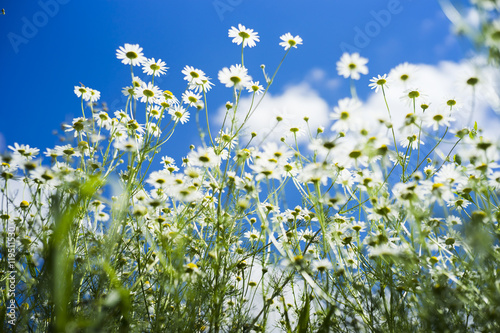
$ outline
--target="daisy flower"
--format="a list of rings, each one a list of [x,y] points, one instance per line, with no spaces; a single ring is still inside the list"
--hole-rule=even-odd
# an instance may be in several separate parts
[[[118,150],[128,152],[135,152],[137,151],[139,146],[137,142],[137,141],[132,138],[125,138],[127,139],[116,141],[114,142],[113,146]]]
[[[105,111],[100,111],[102,112],[96,113],[93,116],[100,126],[108,130],[111,130],[112,120],[109,116]]]
[[[252,80],[247,87],[248,92],[253,93],[257,94],[255,95],[260,95],[263,91],[264,90],[263,86],[259,84],[259,81],[253,82]]]
[[[202,97],[200,94],[197,94],[191,91],[187,91],[182,95],[182,99],[184,103],[190,105],[188,106],[193,106],[197,104]]]
[[[435,131],[439,129],[440,126],[444,126],[448,127],[450,126],[450,122],[455,120],[455,119],[446,114],[437,110],[433,110],[431,111],[426,113],[424,119],[424,125],[428,127],[432,127]]]
[[[357,53],[349,54],[345,52],[337,63],[337,70],[339,75],[345,78],[350,77],[355,80],[360,80],[360,74],[364,74],[364,75],[368,74],[368,69],[366,65],[368,61],[368,59],[362,57]]]
[[[345,98],[339,101],[338,106],[334,107],[334,112],[330,116],[331,119],[335,120],[335,122],[330,129],[333,131],[337,131],[346,132],[350,130],[355,130],[359,123],[360,118],[355,115],[362,105],[358,100],[349,98]]]
[[[255,229],[250,230],[252,231],[248,231],[244,233],[244,237],[248,239],[252,243],[260,240],[261,236],[261,234]]]
[[[234,147],[237,143],[237,136],[231,133],[232,132],[228,129],[222,130],[222,128],[219,132],[219,134],[215,139],[215,140],[219,145],[224,147],[229,146],[230,148],[234,148]]]
[[[172,165],[175,165],[175,160],[171,157],[167,156],[163,156],[162,158],[161,156],[161,164],[166,168]]]
[[[203,83],[203,81],[206,77],[205,73],[202,70],[198,69],[193,68],[195,67],[189,66],[185,66],[183,70],[182,69],[182,74],[184,74],[185,75],[184,80],[188,81],[190,84],[194,84],[198,85]]]
[[[20,146],[16,141],[13,146],[8,145],[9,150],[10,148],[14,153],[14,155],[22,156],[29,160],[30,160],[34,157],[39,153],[39,149],[37,148],[33,148],[28,145],[21,144]]]
[[[218,75],[219,81],[227,86],[225,87],[235,87],[236,89],[240,89],[248,86],[252,79],[247,73],[247,69],[239,64],[235,65],[231,65],[229,69],[226,67],[219,71]]]
[[[84,100],[92,102],[95,102],[99,100],[100,98],[100,92],[94,89],[88,88],[88,94],[86,95],[84,95]]]
[[[122,88],[122,94],[127,97],[131,96],[132,97],[135,99],[136,97],[135,93],[134,88],[133,86],[127,86]]]
[[[79,98],[88,94],[88,89],[86,87],[82,86],[74,86],[74,92]]]
[[[228,36],[233,38],[232,42],[241,45],[243,42],[243,47],[249,46],[250,47],[254,47],[260,40],[257,32],[252,29],[248,29],[239,23],[238,28],[232,27],[229,29]]]
[[[156,86],[155,86],[150,82],[148,83],[142,83],[140,87],[135,88],[135,93],[139,99],[140,97],[142,102],[144,103],[148,101],[151,103],[154,102],[159,98],[161,97],[162,93],[160,89]]]
[[[187,156],[190,162],[190,166],[201,167],[217,167],[221,162],[221,157],[216,154],[213,147],[204,148],[200,147],[196,150],[192,150]]]
[[[382,87],[388,88],[387,84],[388,78],[387,79],[387,74],[385,74],[382,76],[378,75],[377,77],[373,77],[370,81],[369,87],[372,89],[375,89],[375,92],[378,93],[378,91],[382,89]]]
[[[426,96],[420,89],[416,88],[411,88],[404,91],[404,95],[402,97],[401,95],[401,100],[410,106],[412,106],[416,99],[421,97],[425,97]]]
[[[136,66],[142,64],[145,58],[142,52],[143,49],[137,44],[130,44],[126,43],[124,46],[120,46],[116,53],[117,58],[122,60],[122,64],[130,64]]]
[[[159,119],[161,116],[163,119],[163,106],[159,105],[154,105],[152,104],[148,106],[147,110],[150,116],[156,119]]]
[[[146,124],[146,128],[147,132],[148,133],[155,137],[159,137],[161,134],[161,129],[157,126],[158,125],[152,122],[150,122]]]
[[[154,58],[150,58],[152,59],[148,59],[143,62],[143,72],[149,75],[159,76],[165,74],[168,68],[170,67],[166,67],[166,63],[160,59],[159,58],[156,62]]]
[[[450,111],[455,111],[453,112],[460,111],[462,108],[462,103],[461,103],[454,98],[449,98],[451,99],[447,99],[443,104],[443,108],[446,109],[448,109]]]
[[[279,38],[283,41],[278,44],[283,47],[284,47],[285,50],[287,50],[292,47],[297,48],[297,45],[301,45],[303,40],[298,36],[298,35],[294,37],[289,33],[287,33],[283,35]]]
[[[414,65],[407,62],[404,63],[399,65],[390,71],[389,75],[390,81],[406,84],[413,82],[415,78],[415,73],[418,69],[418,67]]]
[[[189,119],[190,115],[188,111],[186,109],[179,105],[175,105],[175,106],[170,108],[168,111],[172,118],[175,122],[179,121],[182,125],[183,124],[190,120]]]
[[[322,273],[329,270],[333,269],[333,267],[331,263],[328,259],[318,259],[320,260],[315,260],[312,262],[313,270],[318,272]]]

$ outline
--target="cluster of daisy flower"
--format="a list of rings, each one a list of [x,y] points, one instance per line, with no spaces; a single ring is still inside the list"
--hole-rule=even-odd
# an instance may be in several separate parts
[[[466,103],[444,96],[442,104],[431,101],[414,81],[419,67],[405,63],[367,82],[387,108],[384,114],[370,115],[356,93],[355,83],[368,73],[368,60],[357,54],[343,54],[337,64],[338,75],[351,79],[351,95],[338,101],[330,113],[331,123],[311,131],[308,118],[291,120],[290,134],[276,142],[263,139],[259,145],[243,141],[241,133],[275,78],[263,72],[265,87],[253,80],[243,62],[244,47],[255,47],[260,40],[258,33],[241,25],[230,29],[228,35],[242,50],[241,62],[218,71],[219,82],[232,90],[232,102],[225,103],[226,115],[221,128],[213,138],[208,124],[207,94],[215,85],[204,71],[188,65],[181,70],[187,85],[180,98],[156,85],[154,80],[168,69],[163,61],[145,58],[139,45],[126,44],[117,50],[117,58],[131,67],[131,85],[121,89],[127,100],[122,109],[110,111],[105,103],[99,104],[100,92],[82,85],[75,88],[83,114],[65,126],[69,142],[44,152],[51,165],[43,165],[39,149],[15,143],[1,158],[0,173],[2,238],[9,225],[16,225],[17,273],[23,283],[19,298],[19,324],[34,330],[91,325],[113,330],[125,326],[137,331],[167,330],[222,331],[264,331],[273,325],[284,331],[331,330],[342,331],[433,331],[446,327],[495,330],[499,324],[487,318],[498,309],[498,284],[497,273],[500,257],[498,232],[500,176],[499,145],[483,136],[478,127],[453,128]],[[161,147],[172,138],[177,125],[186,123],[190,117],[189,108],[206,111],[208,140],[197,119],[201,138],[180,160],[164,154],[158,162]],[[256,101],[237,123],[236,115],[245,88]],[[287,53],[302,43],[302,38],[286,33],[279,44]],[[472,95],[483,77],[471,75],[463,80]],[[404,106],[392,106],[387,96],[400,96]],[[145,82],[132,72],[139,65],[148,78]],[[58,278],[64,292],[47,282],[47,277]],[[310,139],[308,144],[300,145],[296,137],[302,134]]]

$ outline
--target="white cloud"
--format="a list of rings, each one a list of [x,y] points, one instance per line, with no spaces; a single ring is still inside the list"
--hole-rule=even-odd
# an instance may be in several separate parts
[[[454,114],[456,121],[454,127],[472,126],[476,120],[479,127],[483,129],[486,135],[495,138],[499,138],[500,118],[491,111],[488,101],[492,93],[495,79],[486,72],[479,75],[480,79],[488,82],[477,87],[474,110],[471,117],[472,99],[472,89],[466,86],[467,75],[471,75],[474,71],[470,63],[464,61],[459,63],[444,61],[436,65],[426,65],[420,64],[414,80],[407,88],[420,88],[426,95],[425,99],[430,102],[431,108],[444,108],[445,102],[449,99],[456,99],[462,106],[461,110]],[[404,93],[405,87],[393,85],[386,90],[388,104],[390,108],[394,127],[399,128],[407,114],[413,112],[412,108],[405,104],[401,99]],[[374,119],[381,117],[387,118],[387,109],[382,94],[371,93],[364,105],[367,117]]]
[[[420,88],[426,95],[426,100],[431,103],[431,108],[443,108],[448,99],[456,99],[462,106],[461,110],[453,115],[457,120],[452,126],[458,128],[465,126],[473,126],[475,120],[483,130],[485,135],[494,139],[500,139],[500,117],[491,110],[490,103],[492,99],[500,106],[500,98],[495,93],[497,78],[494,70],[488,69],[477,72],[474,64],[469,61],[456,62],[444,61],[434,65],[419,64],[414,80],[406,87],[392,83],[386,91],[395,130],[400,128],[406,115],[414,111],[400,99],[406,88]],[[323,127],[328,131],[332,124],[329,115],[334,105],[329,105],[313,87],[320,83],[324,88],[324,83],[331,82],[336,87],[340,84],[349,84],[338,79],[328,77],[324,70],[316,68],[307,73],[302,83],[286,87],[281,95],[268,93],[248,121],[244,129],[244,142],[248,140],[250,132],[255,132],[259,135],[253,140],[253,144],[258,145],[266,135],[266,141],[278,141],[284,135],[290,136],[289,128],[295,126],[304,128],[304,117],[309,117],[309,129],[315,134],[317,127]],[[388,119],[387,109],[381,92],[369,94],[363,106],[365,119],[375,123],[381,118]],[[473,115],[471,116],[472,97],[471,88],[464,83],[471,75],[480,77],[480,83],[476,87],[476,95]],[[250,107],[252,97],[243,97],[238,108],[237,118],[243,120]],[[224,106],[218,109],[218,121],[221,125],[226,110]],[[283,116],[287,119],[278,124],[276,116]],[[303,142],[309,138],[305,135],[298,139]]]

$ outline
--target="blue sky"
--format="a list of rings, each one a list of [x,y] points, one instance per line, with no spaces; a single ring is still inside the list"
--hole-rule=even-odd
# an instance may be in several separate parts
[[[22,1],[4,0],[1,5],[7,13],[0,17],[0,69],[2,76],[0,83],[0,153],[15,142],[28,144],[44,150],[58,143],[58,138],[53,133],[62,123],[80,115],[79,99],[73,94],[73,87],[80,82],[101,92],[101,101],[107,101],[111,112],[123,107],[121,88],[129,84],[129,68],[116,59],[115,50],[125,43],[136,43],[142,46],[147,57],[162,58],[170,68],[160,83],[160,88],[170,90],[180,97],[185,87],[181,70],[187,64],[203,70],[214,79],[216,86],[208,97],[212,112],[230,98],[230,91],[216,80],[219,69],[239,62],[240,49],[227,36],[228,29],[241,23],[259,33],[261,42],[254,48],[246,50],[245,63],[255,80],[263,81],[259,67],[263,62],[271,72],[284,54],[279,44],[279,35],[290,32],[303,38],[304,44],[290,53],[270,92],[278,95],[288,85],[304,82],[313,69],[321,69],[334,84],[328,86],[317,82],[314,88],[332,107],[338,99],[348,95],[348,81],[335,81],[337,77],[335,64],[342,54],[342,46],[351,45],[369,60],[370,73],[363,83],[365,87],[372,76],[385,73],[398,64],[404,62],[435,64],[442,60],[456,61],[464,57],[466,50],[450,32],[450,23],[442,13],[437,1],[425,0],[355,0],[344,1],[220,0],[143,1],[63,0]],[[176,132],[173,142],[181,142],[186,146],[168,143],[166,149],[178,150],[178,155],[187,152],[189,143],[197,141],[193,123]],[[366,96],[369,88],[362,88],[360,96]]]

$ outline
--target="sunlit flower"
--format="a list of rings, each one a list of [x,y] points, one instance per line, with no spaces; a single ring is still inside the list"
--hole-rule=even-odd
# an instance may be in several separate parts
[[[360,80],[360,74],[364,74],[364,75],[368,74],[368,67],[365,65],[368,63],[368,59],[362,57],[357,53],[349,54],[345,52],[337,63],[337,70],[339,75],[345,78],[349,78],[350,77],[355,80]]]
[[[228,36],[234,39],[231,41],[240,45],[243,43],[243,47],[249,46],[250,47],[254,47],[260,40],[257,32],[252,29],[248,29],[239,23],[238,28],[232,27],[229,29]]]
[[[312,263],[313,270],[318,272],[322,273],[329,270],[333,269],[333,267],[331,263],[328,259],[320,259],[318,260],[313,260]]]
[[[391,82],[404,84],[405,85],[412,83],[415,79],[415,72],[417,71],[418,67],[414,65],[407,62],[404,63],[399,65],[392,69],[389,74],[389,78]]]
[[[407,104],[407,105],[412,106],[415,102],[415,107],[417,104],[416,100],[419,98],[424,97],[425,97],[425,95],[420,89],[416,88],[412,88],[405,90],[403,95],[401,96],[401,100]]]
[[[182,99],[184,103],[190,105],[188,106],[193,106],[197,104],[200,100],[203,97],[199,94],[197,94],[191,91],[187,91],[182,95]]]
[[[255,95],[260,95],[264,90],[263,86],[259,84],[259,81],[253,82],[252,80],[247,86],[247,88],[248,92],[253,93],[257,94]]]
[[[33,148],[28,145],[21,144],[20,146],[16,141],[13,146],[8,146],[8,148],[12,150],[16,156],[17,155],[22,156],[29,160],[36,156],[39,152],[39,148]]]
[[[449,111],[444,112],[437,110],[432,110],[424,114],[424,125],[428,127],[432,127],[434,131],[439,129],[439,127],[444,126],[448,127],[450,126],[450,122],[455,120],[455,119],[448,115]]]
[[[120,46],[116,53],[117,58],[122,60],[122,64],[130,64],[134,66],[141,65],[145,58],[142,52],[143,49],[137,44],[130,44],[126,43],[124,46]]]
[[[78,96],[76,97],[81,97],[86,95],[87,93],[88,95],[88,89],[86,87],[82,86],[74,86],[74,93]]]
[[[297,48],[297,45],[301,45],[303,40],[298,35],[294,37],[289,33],[287,33],[283,35],[279,38],[283,41],[278,44],[283,47],[284,47],[285,50],[287,50],[292,47]]]
[[[155,58],[150,58],[152,59],[148,59],[143,62],[143,72],[149,75],[159,76],[165,74],[168,68],[167,66],[166,68],[166,63],[160,59],[157,60],[159,61],[155,61]]]
[[[161,97],[162,93],[159,87],[158,87],[154,85],[150,82],[146,83],[142,83],[140,87],[135,88],[135,94],[136,92],[138,98],[141,98],[141,102],[145,103],[146,102],[152,103],[156,102],[157,99]]]
[[[332,114],[330,114],[330,118],[335,121],[331,128],[332,131],[339,131],[346,132],[350,130],[355,130],[358,126],[360,118],[356,114],[362,105],[361,102],[355,99],[347,98],[343,98],[345,99],[339,100],[338,105],[334,107],[334,110]]]
[[[252,79],[247,73],[247,69],[239,64],[235,65],[231,65],[229,69],[226,67],[219,71],[218,75],[219,81],[227,86],[225,87],[235,87],[236,89],[240,89],[248,86]]]
[[[177,122],[178,121],[182,124],[186,123],[189,119],[190,115],[188,111],[180,105],[176,105],[168,109],[168,113],[171,115],[173,120]]]
[[[384,87],[384,88],[388,88],[387,84],[388,78],[387,79],[387,74],[385,74],[382,76],[378,75],[377,77],[373,77],[370,81],[369,87],[371,87],[371,89],[375,89],[375,91],[376,93]]]
[[[131,152],[136,152],[138,148],[138,144],[136,140],[131,138],[126,138],[124,139],[115,141],[114,146],[117,149],[122,151]]]

